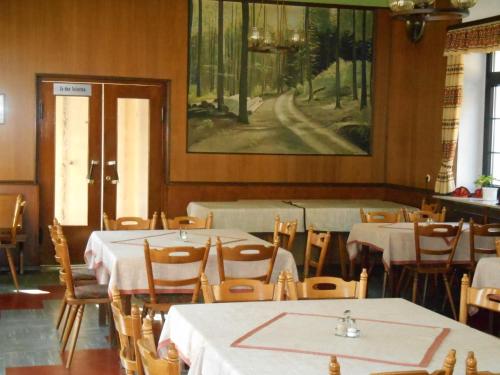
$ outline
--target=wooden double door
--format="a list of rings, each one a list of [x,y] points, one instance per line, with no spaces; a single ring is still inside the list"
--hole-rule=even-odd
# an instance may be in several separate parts
[[[41,264],[50,264],[54,261],[52,244],[46,228],[56,217],[62,225],[68,241],[73,262],[82,262],[85,247],[91,231],[102,229],[104,211],[111,217],[135,216],[148,217],[161,209],[162,191],[165,175],[166,115],[167,92],[166,81],[130,81],[69,79],[41,77],[38,81],[38,160],[37,171],[40,188]]]

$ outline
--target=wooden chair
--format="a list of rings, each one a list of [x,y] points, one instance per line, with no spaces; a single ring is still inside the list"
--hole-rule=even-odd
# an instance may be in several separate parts
[[[329,375],[341,375],[340,366],[337,360],[337,358],[336,356],[332,356],[330,357],[329,370]]]
[[[212,225],[213,215],[210,211],[208,215],[205,219],[191,216],[181,216],[168,219],[165,212],[161,212],[161,217],[163,228],[164,229],[211,229]]]
[[[17,291],[19,291],[19,284],[14,260],[12,250],[17,249],[18,242],[17,238],[19,230],[19,227],[21,224],[24,210],[26,202],[22,200],[22,196],[18,195],[16,199],[14,210],[13,217],[10,228],[9,227],[8,232],[0,233],[0,249],[5,250],[6,255],[8,264],[13,280],[14,285]]]
[[[497,257],[500,257],[500,239],[496,239],[495,242],[496,253]]]
[[[404,217],[402,211],[402,210],[397,211],[393,212],[383,211],[377,211],[365,212],[363,208],[360,208],[360,217],[362,223],[394,223],[402,221]]]
[[[498,298],[500,295],[500,288],[481,288],[481,289],[470,287],[470,280],[468,275],[464,274],[462,278],[461,285],[460,305],[459,314],[459,321],[462,323],[467,324],[468,312],[468,307],[473,306],[486,309],[495,312],[500,313],[500,302]]]
[[[281,271],[277,284],[266,284],[261,281],[252,279],[234,279],[225,281],[218,285],[210,285],[205,274],[201,275],[201,286],[205,303],[230,302],[266,301],[280,301],[285,299],[285,273]]]
[[[366,298],[367,290],[367,283],[368,275],[366,269],[363,270],[360,276],[360,281],[352,281],[348,282],[336,277],[317,277],[307,278],[302,282],[294,282],[290,273],[286,273],[287,298],[291,300],[314,299],[332,299],[351,298],[362,299]]]
[[[430,373],[424,370],[397,371],[391,372],[383,372],[371,373],[371,375],[453,375],[454,368],[456,363],[456,351],[452,348],[448,353],[445,359],[443,364],[442,369],[434,371]]]
[[[495,373],[488,371],[478,371],[477,368],[477,361],[476,359],[473,351],[469,351],[466,360],[466,375],[499,375],[500,373]]]
[[[310,277],[309,276],[311,266],[316,269],[315,276],[321,276],[326,258],[327,253],[329,244],[332,235],[328,232],[315,233],[314,229],[311,225],[308,230],[304,261],[304,278]],[[313,254],[317,249],[319,252],[317,258],[313,259]]]
[[[273,243],[277,237],[281,246],[281,247],[287,250],[292,250],[298,224],[297,220],[284,222],[281,222],[278,214],[275,219],[273,238]]]
[[[452,271],[452,264],[458,241],[462,232],[463,220],[461,220],[457,226],[443,224],[421,225],[414,223],[416,259],[415,265],[408,265],[404,267],[400,280],[400,284],[407,270],[413,274],[413,280],[412,301],[416,304],[418,284],[418,278],[420,274],[424,274],[425,278],[423,302],[425,302],[425,296],[429,275],[441,275],[444,283],[454,318],[457,319],[457,315],[449,282],[448,277]],[[432,249],[426,249],[421,246],[421,237],[428,237],[442,240],[447,246],[438,250]],[[427,255],[428,257],[447,256],[446,260],[433,261],[423,260],[421,255]]]
[[[416,211],[403,211],[406,215],[406,222],[424,222],[431,221],[437,223],[441,223],[446,221],[446,207],[443,207],[441,212],[436,212],[420,210]]]
[[[469,263],[466,268],[473,273],[476,267],[477,260],[476,256],[480,254],[485,255],[493,255],[497,254],[500,249],[497,244],[498,240],[495,241],[495,248],[485,248],[477,247],[476,244],[477,237],[500,237],[500,223],[495,223],[482,225],[476,224],[470,219],[469,227],[470,237],[470,247],[469,245],[470,257]]]
[[[166,358],[159,358],[158,356],[154,338],[152,331],[151,319],[146,318],[143,323],[142,338],[137,340],[138,358],[141,361],[145,375],[181,375],[181,366],[179,356],[174,344],[170,343],[168,347]]]
[[[49,232],[54,249],[54,257],[57,264],[61,266],[59,273],[59,278],[61,285],[66,286],[64,271],[62,267],[61,259],[55,250],[58,238],[63,235],[63,229],[55,217],[52,225],[48,225]],[[72,268],[72,274],[75,285],[96,284],[97,282],[94,270],[78,268]],[[66,300],[66,294],[62,298],[56,323],[56,328],[58,331],[64,321],[62,332],[64,331],[67,321],[69,307]],[[62,341],[62,333],[60,338]],[[66,316],[66,319],[62,319]]]
[[[438,212],[439,205],[440,204],[436,202],[432,203],[427,203],[425,196],[422,200],[421,205],[421,211],[423,211],[434,212],[434,213]]]
[[[125,217],[117,218],[116,220],[110,219],[106,213],[103,213],[103,217],[105,230],[152,230],[156,228],[157,219],[158,215],[155,211],[151,219],[143,219],[139,217]]]
[[[125,370],[127,375],[132,375],[137,372],[138,375],[143,375],[143,369],[140,355],[139,355],[136,342],[141,338],[141,313],[138,306],[133,303],[131,310],[131,315],[125,315],[123,312],[123,308],[122,303],[118,289],[114,288],[112,291],[112,301],[111,306],[115,328],[118,334],[120,348],[119,349],[120,361],[122,366]]]
[[[168,247],[160,249],[156,249],[150,248],[148,241],[145,239],[144,246],[145,264],[147,273],[149,293],[148,300],[144,303],[143,314],[148,311],[166,313],[173,304],[171,296],[158,294],[157,287],[171,287],[190,286],[194,285],[194,289],[192,294],[184,294],[189,298],[181,301],[185,303],[189,302],[194,303],[198,301],[200,289],[200,276],[205,270],[206,265],[211,244],[209,239],[204,247],[192,247],[188,246],[178,247]],[[198,269],[195,276],[174,280],[161,277],[153,269],[154,264],[159,266],[174,265],[184,265],[199,263]]]
[[[104,304],[108,306],[109,302],[108,291],[108,286],[101,284],[76,285],[73,278],[67,242],[64,235],[60,235],[57,239],[55,248],[57,256],[60,256],[66,287],[66,301],[70,308],[67,323],[63,335],[61,354],[65,351],[71,331],[74,331],[69,353],[66,362],[66,368],[70,368],[76,344],[85,307],[87,305]]]
[[[246,278],[263,281],[268,284],[271,278],[274,265],[279,248],[278,239],[276,239],[273,245],[268,246],[260,244],[247,244],[231,247],[223,247],[219,237],[217,237],[216,245],[217,251],[217,260],[219,276],[221,282],[231,279],[236,277],[227,276],[224,263],[227,261],[238,262],[250,262],[269,261],[266,274],[261,275]]]

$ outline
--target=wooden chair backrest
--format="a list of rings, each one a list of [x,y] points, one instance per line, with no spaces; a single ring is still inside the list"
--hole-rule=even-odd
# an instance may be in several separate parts
[[[120,347],[119,353],[122,366],[128,373],[132,372],[136,372],[140,375],[143,374],[142,362],[137,347],[137,341],[142,337],[141,328],[141,313],[138,306],[133,303],[131,310],[131,315],[125,315],[123,312],[123,307],[119,291],[115,287],[112,291],[112,300],[111,307],[116,330],[118,334]]]
[[[62,265],[61,257],[60,257],[56,248],[57,243],[60,235],[64,235],[62,227],[55,217],[52,225],[48,225],[48,228],[52,243],[54,247],[54,258],[57,264],[59,264],[61,267],[59,271],[59,279],[62,285],[65,285],[66,281],[64,280],[66,279],[64,269]]]
[[[461,220],[458,225],[438,224],[421,225],[415,221],[414,226],[415,241],[416,257],[416,264],[419,268],[422,264],[422,255],[437,256],[448,255],[448,260],[441,262],[445,264],[446,269],[450,269],[452,264],[458,241],[462,232],[463,220]],[[422,248],[421,245],[420,237],[425,237],[442,238],[447,247],[438,250]]]
[[[459,320],[462,323],[467,324],[468,312],[468,306],[475,306],[496,312],[500,312],[500,302],[499,298],[500,294],[500,288],[481,288],[481,289],[470,287],[470,281],[468,275],[464,273],[461,283],[461,288]]]
[[[137,346],[145,375],[181,375],[181,366],[179,356],[174,344],[170,343],[168,347],[166,358],[160,358],[158,357],[155,343],[152,331],[152,324],[150,318],[145,318],[143,325],[143,337],[137,340]]]
[[[10,219],[10,222],[5,222],[6,227],[0,227],[0,229],[9,230],[4,233],[8,233],[8,241],[12,244],[16,244],[17,238],[17,234],[22,230],[23,216],[24,211],[26,203],[23,199],[21,194],[16,196],[14,205],[13,210],[8,213],[6,218]],[[12,207],[8,204],[6,205],[12,209]]]
[[[163,229],[211,229],[212,225],[213,217],[213,213],[209,212],[208,216],[205,219],[192,216],[181,216],[168,219],[165,212],[161,212],[161,217]]]
[[[12,227],[12,223],[13,213],[15,210],[16,205],[18,201],[22,201],[23,199],[21,194],[0,194],[0,229],[9,229]]]
[[[500,237],[500,223],[494,223],[481,225],[474,223],[473,219],[470,219],[469,225],[470,239],[470,260],[471,264],[475,267],[476,261],[476,254],[483,254],[492,255],[497,254],[497,241],[495,241],[495,248],[486,248],[476,247],[476,237]]]
[[[278,237],[279,242],[283,248],[287,250],[291,250],[293,246],[294,241],[296,234],[298,224],[297,220],[291,221],[281,222],[278,214],[275,218],[273,238],[274,243]]]
[[[75,286],[72,273],[69,251],[67,241],[62,231],[58,231],[55,246],[55,255],[59,258],[62,270],[61,269],[60,275],[64,281],[66,288],[66,292],[70,298],[75,298],[75,294],[74,289]]]
[[[426,200],[425,196],[422,200],[421,206],[421,210],[424,211],[428,211],[436,213],[438,211],[439,205],[437,202],[431,203],[427,203]]]
[[[451,349],[446,356],[443,364],[442,369],[434,371],[430,373],[424,370],[397,371],[389,372],[383,372],[371,373],[371,375],[453,375],[454,368],[456,361],[456,351],[453,349]]]
[[[309,276],[311,266],[316,269],[314,276],[321,276],[326,258],[331,236],[330,232],[325,232],[315,233],[313,227],[309,227],[308,231],[304,262],[304,278],[310,277]],[[315,250],[319,250],[318,257],[315,259],[313,259],[313,253]]]
[[[285,294],[285,275],[283,271],[279,276],[278,281],[275,285],[271,283],[267,284],[261,281],[252,279],[237,279],[227,280],[218,285],[210,285],[205,274],[201,275],[201,285],[205,304],[206,303],[229,302],[269,301],[277,301],[284,300]]]
[[[469,351],[466,360],[466,371],[465,375],[499,375],[500,373],[495,373],[488,371],[478,371],[477,368],[477,361],[476,359],[473,351]]]
[[[429,219],[436,223],[441,223],[446,221],[446,207],[443,207],[441,212],[426,211],[422,210],[414,211],[407,211],[405,210],[407,218],[406,218],[408,222],[425,222],[429,220]]]
[[[335,277],[317,277],[307,278],[302,282],[294,282],[290,273],[286,273],[287,298],[291,300],[314,299],[332,299],[351,298],[362,299],[366,298],[368,273],[364,268],[360,276],[360,281],[344,281],[343,279]]]
[[[197,302],[200,288],[200,276],[205,270],[206,265],[211,244],[209,239],[204,247],[192,247],[188,246],[178,247],[168,247],[160,249],[150,248],[148,241],[144,241],[144,251],[146,268],[148,281],[148,285],[151,303],[157,304],[156,287],[175,286],[182,286],[195,285],[192,298],[193,303]],[[199,263],[198,271],[195,277],[183,279],[168,279],[156,277],[153,269],[153,264],[188,264],[190,263]]]
[[[495,242],[496,253],[497,257],[500,257],[500,239],[496,239]]]
[[[377,211],[365,212],[363,208],[360,208],[360,218],[362,223],[394,223],[402,221],[403,217],[402,210],[396,211]]]
[[[105,230],[152,230],[156,228],[157,219],[158,215],[155,211],[151,219],[145,219],[138,217],[121,217],[114,220],[109,218],[107,214],[103,212],[103,217]]]
[[[336,356],[332,356],[330,357],[329,370],[329,375],[341,375],[340,366],[337,360],[337,358]]]
[[[279,246],[276,238],[273,245],[268,246],[260,244],[247,244],[231,247],[223,247],[219,237],[217,237],[216,245],[217,251],[217,260],[220,282],[235,278],[226,275],[224,263],[225,261],[246,262],[254,262],[268,260],[269,264],[265,274],[247,278],[251,279],[260,280],[269,283],[271,277]]]

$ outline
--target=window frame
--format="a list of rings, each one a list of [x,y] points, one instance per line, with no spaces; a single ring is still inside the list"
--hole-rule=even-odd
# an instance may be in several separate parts
[[[494,97],[493,90],[495,86],[500,86],[500,72],[492,72],[493,62],[493,53],[488,53],[486,57],[486,68],[485,91],[484,129],[483,144],[483,174],[488,175],[492,175],[492,156],[494,153],[492,150],[493,119]],[[496,57],[500,59],[500,52]],[[499,98],[496,100],[500,100],[500,96]],[[500,119],[499,117],[495,119]],[[495,153],[500,153],[499,151]]]

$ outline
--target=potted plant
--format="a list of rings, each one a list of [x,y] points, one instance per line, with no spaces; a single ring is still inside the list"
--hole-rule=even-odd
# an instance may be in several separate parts
[[[494,180],[493,176],[489,175],[481,175],[474,182],[476,186],[482,188],[482,196],[483,200],[485,200],[496,201],[497,199],[498,188],[492,186]]]

